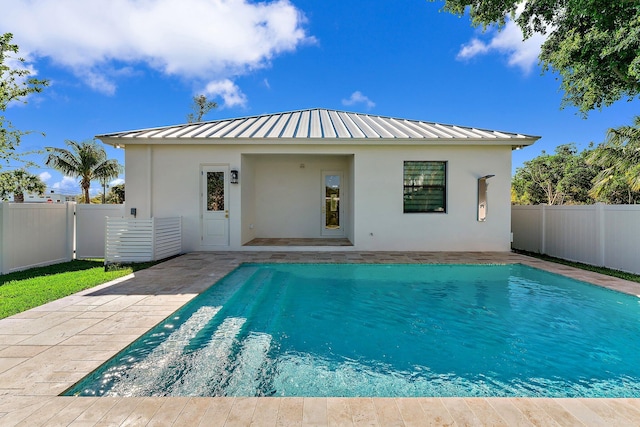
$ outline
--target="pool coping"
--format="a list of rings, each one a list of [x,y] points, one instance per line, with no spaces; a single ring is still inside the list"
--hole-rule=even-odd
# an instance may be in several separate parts
[[[640,419],[640,399],[500,398],[167,398],[117,398],[63,397],[59,395],[205,289],[242,263],[335,263],[524,264],[636,296],[640,295],[640,284],[514,253],[504,252],[321,252],[240,251],[236,252],[192,252],[128,276],[0,320],[0,425],[199,425],[426,425],[593,425],[634,424]]]

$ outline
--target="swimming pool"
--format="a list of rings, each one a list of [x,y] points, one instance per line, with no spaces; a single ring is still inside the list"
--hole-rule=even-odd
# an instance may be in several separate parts
[[[440,396],[640,397],[640,306],[638,298],[521,265],[374,265],[352,264],[247,264],[238,268],[68,391],[66,395],[162,396]]]

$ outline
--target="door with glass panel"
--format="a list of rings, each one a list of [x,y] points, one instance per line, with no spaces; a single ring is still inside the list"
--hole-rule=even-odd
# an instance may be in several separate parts
[[[322,223],[321,236],[344,236],[344,200],[343,175],[341,171],[322,171],[322,212],[321,219]]]
[[[202,245],[216,245],[225,246],[229,244],[229,222],[228,179],[229,171],[227,166],[208,166],[203,168],[201,175],[202,181],[201,187],[202,223]]]

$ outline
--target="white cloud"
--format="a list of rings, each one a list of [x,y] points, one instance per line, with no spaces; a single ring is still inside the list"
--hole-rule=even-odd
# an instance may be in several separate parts
[[[541,46],[546,39],[545,35],[536,33],[530,38],[523,40],[523,35],[521,30],[517,24],[509,18],[504,28],[500,31],[493,30],[488,33],[489,39],[487,42],[483,41],[476,37],[462,47],[457,56],[458,60],[467,60],[477,56],[494,52],[507,56],[509,65],[518,67],[526,74],[530,73],[538,61],[538,57],[540,53]]]
[[[224,107],[245,106],[247,101],[246,97],[235,83],[228,79],[224,79],[219,81],[213,81],[208,83],[204,91],[206,95],[214,97],[221,97],[224,102]]]
[[[468,44],[464,45],[460,51],[457,56],[458,59],[468,59],[481,54],[487,53],[490,49],[488,45],[476,38],[473,38]]]
[[[342,104],[347,106],[351,106],[357,104],[364,104],[367,109],[373,108],[376,104],[372,101],[366,96],[359,91],[356,91],[351,94],[350,98],[342,100]]]
[[[217,81],[231,78],[269,65],[271,59],[281,53],[293,51],[304,43],[315,42],[304,30],[305,16],[288,0],[255,3],[248,0],[94,0],[0,0],[0,32],[13,32],[23,55],[33,58],[47,58],[58,65],[69,69],[93,89],[109,94],[116,90],[116,79],[121,73],[113,64],[119,64],[124,69],[143,62],[165,74],[203,81]]]
[[[50,187],[55,190],[61,194],[68,195],[76,195],[81,193],[81,189],[78,182],[74,177],[64,176],[60,182],[56,182]]]
[[[43,172],[38,175],[40,179],[44,182],[47,182],[50,178],[51,180],[52,175],[48,172],[44,171],[46,172]]]
[[[123,184],[125,183],[125,180],[121,178],[117,178],[107,184],[112,187],[113,186]]]

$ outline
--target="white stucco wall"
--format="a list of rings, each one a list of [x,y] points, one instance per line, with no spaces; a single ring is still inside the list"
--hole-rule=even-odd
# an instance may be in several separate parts
[[[376,150],[362,149],[355,158],[355,240],[360,250],[417,250],[440,251],[508,251],[510,247],[510,187],[511,153],[510,147],[467,147],[463,146],[417,148],[411,147],[399,149],[391,147]],[[422,160],[447,161],[447,213],[403,213],[403,163],[407,160]],[[488,174],[496,174],[489,180],[488,195],[488,216],[485,222],[477,222],[477,179]]]
[[[205,247],[201,245],[200,200],[201,186],[200,171],[204,165],[223,165],[240,170],[240,184],[229,187],[229,210],[230,250],[246,249],[241,245],[255,237],[319,237],[320,224],[321,170],[345,170],[344,181],[348,197],[345,216],[347,237],[354,243],[353,250],[494,251],[508,251],[510,247],[510,190],[511,146],[445,146],[403,145],[397,146],[339,145],[198,145],[172,144],[168,141],[160,145],[148,146],[131,144],[126,146],[127,214],[132,207],[138,208],[138,218],[150,217],[183,216],[183,247],[185,251],[223,249],[219,247]],[[447,213],[403,213],[403,164],[404,160],[439,160],[448,162],[447,193]],[[489,174],[496,175],[489,180],[487,222],[477,222],[477,178]]]

